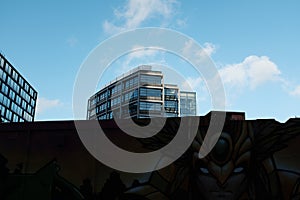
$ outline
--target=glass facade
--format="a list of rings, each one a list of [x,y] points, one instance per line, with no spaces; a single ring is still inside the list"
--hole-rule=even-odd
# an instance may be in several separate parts
[[[37,92],[33,88],[16,70],[1,53],[0,55],[0,107],[1,113],[0,111],[1,122],[15,122],[34,121],[34,118],[36,106]]]
[[[168,117],[177,117],[179,114],[178,104],[179,104],[178,94],[179,90],[177,86],[175,85],[165,85],[164,92],[164,104],[165,116]]]
[[[162,83],[162,81],[161,76],[150,75],[142,74],[140,80],[140,82],[144,85],[161,85]]]
[[[91,97],[88,102],[87,119],[96,119],[100,120],[116,118],[125,118],[134,117],[138,118],[161,117],[163,116],[168,117],[178,117],[180,113],[179,110],[179,89],[177,85],[165,84],[163,82],[163,75],[161,71],[152,71],[150,66],[137,67],[133,72],[123,75],[114,82],[108,85]]]
[[[140,88],[140,99],[147,99],[158,100],[162,100],[162,89],[158,89],[146,88]]]
[[[196,92],[191,92],[181,91],[180,94],[180,116],[195,116],[196,114]]]

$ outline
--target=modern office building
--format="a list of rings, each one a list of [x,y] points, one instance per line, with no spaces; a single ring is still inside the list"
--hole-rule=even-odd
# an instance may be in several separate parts
[[[96,119],[100,120],[107,119],[111,119],[115,117],[120,118],[128,118],[132,117],[137,118],[162,117],[176,117],[180,116],[180,91],[177,85],[164,83],[164,77],[162,71],[153,71],[151,66],[145,65],[136,68],[112,81],[88,100],[87,119]],[[196,115],[196,110],[194,106],[189,113],[192,113],[190,115]],[[188,115],[187,109],[189,108],[185,107],[185,116]],[[194,101],[191,105],[196,106],[196,101]],[[185,106],[189,106],[186,102]]]
[[[12,65],[1,53],[0,56],[0,118],[0,122],[15,122],[34,121],[34,117],[36,108],[37,92],[25,79]]]

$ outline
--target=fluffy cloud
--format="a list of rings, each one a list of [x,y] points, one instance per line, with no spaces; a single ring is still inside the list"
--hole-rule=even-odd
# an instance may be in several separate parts
[[[226,93],[227,98],[226,102],[226,106],[230,106],[234,97],[238,94],[236,89],[242,89],[249,88],[253,90],[259,86],[270,81],[277,82],[281,84],[286,84],[287,81],[283,78],[282,79],[281,73],[276,64],[269,59],[268,57],[264,56],[259,56],[253,55],[245,58],[241,63],[233,64],[228,64],[218,70],[220,76],[223,82]],[[204,80],[200,77],[196,77],[194,78],[187,78],[185,82],[181,85],[183,89],[191,90],[190,88],[200,94],[205,94],[209,98],[207,94],[212,91],[207,91]],[[199,57],[208,57],[204,55],[210,55],[216,51],[215,45],[208,43],[206,43],[201,51],[193,53]],[[185,53],[192,53],[192,45],[187,44],[185,50],[184,48]],[[300,94],[300,86],[291,93],[292,95]],[[210,80],[206,80],[212,84],[214,84],[214,79]]]
[[[161,17],[163,23],[172,16],[175,12],[175,8],[178,3],[174,0],[129,0],[124,7],[114,10],[115,20],[111,21],[106,20],[103,24],[104,31],[108,33],[114,33],[122,31],[139,27],[145,21],[150,18]]]
[[[245,58],[243,62],[236,64],[227,65],[219,70],[219,72],[224,84],[241,87],[242,86],[248,86],[252,89],[255,89],[256,87],[269,81],[278,81],[282,80],[280,76],[281,73],[276,64],[269,59],[269,58],[265,56],[260,56],[253,55]]]
[[[197,57],[197,60],[199,60],[207,58],[207,56],[211,56],[216,51],[216,47],[214,44],[210,43],[204,43],[203,48],[199,50],[198,46],[196,42],[192,40],[190,40],[186,42],[182,50],[182,55],[186,57]]]
[[[191,39],[187,41],[186,41],[182,49],[181,50],[181,54],[185,59],[190,61],[193,65],[196,65],[198,69],[203,73],[201,74],[207,78],[213,78],[212,75],[218,71],[216,69],[212,67],[214,65],[211,59],[212,54],[216,52],[216,47],[214,44],[210,43],[204,43],[204,44],[200,49],[199,45],[193,40]]]
[[[46,111],[47,110],[52,109],[56,107],[58,107],[62,105],[61,101],[57,99],[52,100],[44,98],[45,97],[41,97],[37,99],[37,103],[36,114],[40,114]]]
[[[209,56],[210,56],[214,53],[215,53],[217,48],[216,47],[214,44],[210,43],[206,42],[208,43],[204,43],[203,50],[204,51],[200,53],[201,56],[204,52]]]

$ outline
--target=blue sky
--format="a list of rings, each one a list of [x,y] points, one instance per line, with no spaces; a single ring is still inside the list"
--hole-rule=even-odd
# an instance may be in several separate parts
[[[173,29],[187,35],[199,43],[215,63],[222,78],[227,98],[227,110],[245,111],[248,119],[263,118],[274,118],[282,122],[291,117],[300,116],[300,70],[299,63],[300,41],[300,4],[297,0],[281,1],[213,1],[196,0],[186,1],[165,0],[93,1],[32,1],[1,1],[1,19],[0,50],[6,57],[37,90],[39,101],[35,120],[64,120],[73,118],[72,105],[73,86],[80,66],[88,55],[99,43],[120,32],[136,28],[149,27],[161,27]],[[166,65],[184,65],[180,59],[161,53],[146,52],[142,59],[136,54],[118,59],[110,69],[112,73],[106,74],[99,86],[140,62],[155,62]],[[210,97],[200,77],[190,75],[186,72],[185,77],[189,82],[191,87],[198,92],[198,112],[202,115],[208,112],[211,108]]]

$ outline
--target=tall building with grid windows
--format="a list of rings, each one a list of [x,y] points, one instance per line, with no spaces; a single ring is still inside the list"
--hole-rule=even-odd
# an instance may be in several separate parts
[[[123,75],[111,82],[98,92],[89,98],[87,112],[87,119],[97,119],[99,120],[116,118],[138,118],[161,117],[176,117],[180,116],[180,91],[177,85],[164,83],[164,77],[162,71],[153,71],[151,66],[144,65],[138,67]]]
[[[15,122],[34,121],[34,117],[36,108],[37,92],[12,65],[0,52],[0,122]]]

